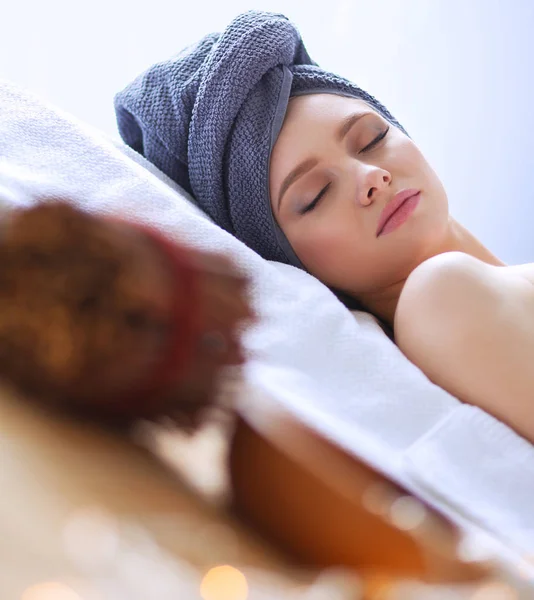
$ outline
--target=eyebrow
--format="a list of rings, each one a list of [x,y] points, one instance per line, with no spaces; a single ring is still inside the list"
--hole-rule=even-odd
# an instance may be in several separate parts
[[[290,186],[297,180],[314,167],[317,163],[317,159],[307,159],[301,163],[286,176],[281,186],[278,201],[278,210],[279,210],[283,196]],[[343,120],[336,134],[336,138],[338,142],[342,142],[354,124],[362,118],[373,113],[369,111],[365,112],[360,112],[352,113]]]

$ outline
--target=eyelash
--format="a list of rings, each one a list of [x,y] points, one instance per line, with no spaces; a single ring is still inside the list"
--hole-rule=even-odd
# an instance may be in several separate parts
[[[378,135],[373,141],[360,151],[361,152],[366,152],[371,149],[378,144],[381,140],[385,138],[390,129],[389,125],[385,130]]]
[[[299,214],[305,214],[309,212],[314,209],[325,194],[328,190],[332,182],[329,182],[319,193],[315,199],[301,210]],[[385,138],[390,129],[389,125],[385,130],[378,135],[374,140],[360,151],[360,153],[366,152],[372,149],[381,141]]]

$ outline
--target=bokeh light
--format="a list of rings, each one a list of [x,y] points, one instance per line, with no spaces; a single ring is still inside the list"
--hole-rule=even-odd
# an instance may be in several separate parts
[[[394,525],[398,528],[407,531],[412,530],[420,526],[425,520],[427,515],[427,511],[422,503],[413,497],[409,496],[403,496],[394,501],[390,508],[389,516]]]
[[[202,581],[200,592],[203,600],[246,600],[248,596],[248,585],[245,576],[237,568],[226,565],[213,568],[205,575]]]
[[[384,517],[388,516],[389,510],[393,502],[399,498],[399,494],[395,488],[385,481],[376,481],[367,486],[362,495],[361,501],[364,508],[374,514]]]
[[[22,595],[21,600],[82,600],[81,596],[65,584],[58,582],[43,582],[26,589]]]

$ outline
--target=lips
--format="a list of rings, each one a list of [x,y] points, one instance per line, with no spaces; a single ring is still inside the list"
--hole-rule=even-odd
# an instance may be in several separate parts
[[[378,237],[388,221],[392,216],[408,199],[418,194],[421,190],[413,189],[404,189],[397,193],[389,203],[384,208],[380,215],[376,232],[376,237]]]

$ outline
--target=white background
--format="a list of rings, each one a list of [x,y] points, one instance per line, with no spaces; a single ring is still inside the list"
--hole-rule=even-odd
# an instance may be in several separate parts
[[[115,93],[151,64],[171,56],[210,31],[221,31],[238,13],[252,8],[282,12],[298,25],[311,57],[323,67],[350,79],[380,99],[406,128],[443,180],[449,196],[451,213],[506,263],[534,262],[534,237],[531,230],[534,219],[534,84],[534,2],[527,0],[330,0],[246,2],[242,0],[201,1],[153,0],[142,2],[119,0],[21,0],[3,7],[0,40],[0,77],[21,84],[79,118],[110,135],[117,136],[112,100]]]

